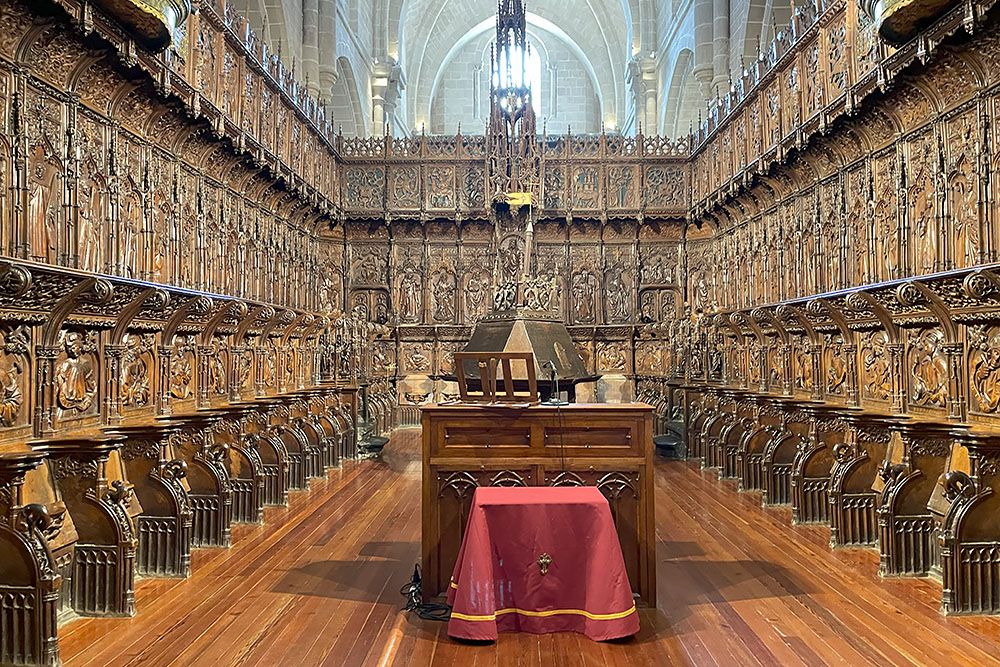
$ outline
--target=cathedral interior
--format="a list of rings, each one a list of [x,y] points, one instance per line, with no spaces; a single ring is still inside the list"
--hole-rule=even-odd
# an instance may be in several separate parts
[[[0,665],[469,665],[1000,664],[1000,9],[993,0],[632,0],[194,0],[0,0]],[[617,521],[641,505],[657,508],[648,538],[659,603],[640,609],[641,631],[630,641],[595,643],[573,635],[505,635],[489,646],[451,641],[440,623],[404,614],[399,592],[421,557],[420,417],[427,407],[459,401],[455,354],[499,311],[541,313],[566,336],[564,395],[578,403],[652,405],[655,461],[639,471],[607,469],[572,477],[608,495]],[[474,487],[540,484],[514,462],[438,471],[433,493],[467,508]]]

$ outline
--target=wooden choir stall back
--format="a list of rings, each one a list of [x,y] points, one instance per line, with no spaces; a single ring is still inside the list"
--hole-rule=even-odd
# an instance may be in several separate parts
[[[426,405],[422,410],[422,540],[423,590],[426,600],[445,594],[459,550],[476,486],[596,486],[608,500],[614,518],[632,589],[644,606],[655,607],[655,543],[652,450],[652,407],[645,404],[590,404],[510,406],[479,404]]]

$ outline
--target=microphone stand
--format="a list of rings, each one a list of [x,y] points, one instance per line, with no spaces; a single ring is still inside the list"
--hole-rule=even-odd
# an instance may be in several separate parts
[[[549,398],[541,404],[553,406],[566,406],[569,402],[563,401],[559,398],[559,391],[558,376],[556,368],[554,364],[550,359],[541,364],[543,368],[547,368],[551,371],[550,376],[551,385]]]

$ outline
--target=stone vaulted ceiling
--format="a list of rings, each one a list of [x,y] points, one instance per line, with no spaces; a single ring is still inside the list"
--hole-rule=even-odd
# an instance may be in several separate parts
[[[594,79],[605,118],[622,118],[625,113],[625,73],[629,59],[643,47],[644,38],[655,24],[653,3],[649,0],[537,0],[526,7],[534,22],[544,25],[580,57]],[[387,53],[398,60],[406,76],[405,113],[411,122],[428,116],[435,82],[455,45],[489,30],[489,23],[497,9],[492,0],[387,0],[386,40]]]

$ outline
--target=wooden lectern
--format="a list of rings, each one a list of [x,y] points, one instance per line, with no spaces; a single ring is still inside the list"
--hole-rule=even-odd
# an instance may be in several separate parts
[[[641,404],[572,404],[560,407],[544,405],[521,407],[476,404],[428,405],[422,409],[423,444],[422,533],[423,591],[427,600],[445,593],[460,547],[474,491],[477,486],[596,486],[610,503],[633,591],[639,594],[641,603],[655,608],[655,542],[652,453],[652,406]]]

